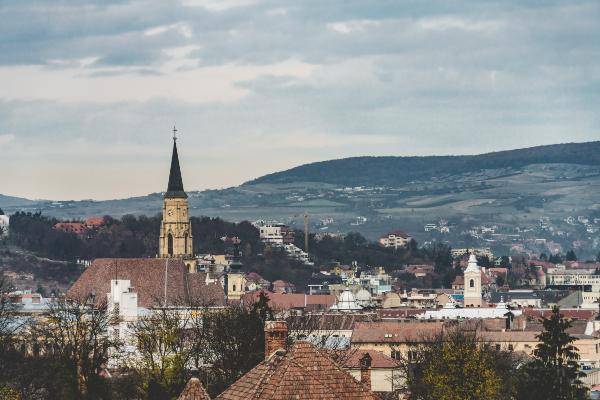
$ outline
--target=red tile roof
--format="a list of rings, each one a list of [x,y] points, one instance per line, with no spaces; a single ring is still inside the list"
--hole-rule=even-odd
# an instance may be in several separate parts
[[[85,220],[85,225],[89,227],[99,227],[104,225],[106,221],[105,218],[106,217],[90,217]]]
[[[205,285],[205,273],[188,273],[185,264],[179,259],[130,259],[106,258],[94,260],[68,291],[67,295],[71,297],[84,298],[91,294],[96,296],[97,301],[104,301],[110,290],[110,280],[115,279],[130,280],[134,291],[138,293],[138,306],[145,307],[162,306],[165,300],[165,268],[167,272],[167,295],[166,301],[168,305],[183,305],[196,304],[220,306],[224,304],[224,295],[222,287],[216,284]]]
[[[188,382],[186,386],[181,394],[177,400],[211,400],[209,396],[202,385],[202,384],[198,378],[191,378]]]
[[[433,338],[443,331],[443,323],[439,321],[431,322],[384,321],[382,322],[362,322],[356,323],[351,339],[352,343],[417,343],[427,341]]]
[[[560,313],[563,317],[567,318],[588,320],[593,319],[596,315],[598,311],[587,309],[588,310],[578,309],[561,309]],[[544,309],[524,308],[522,313],[528,317],[535,318],[539,318],[544,317],[549,318],[552,313],[552,309]]]
[[[244,375],[215,399],[232,400],[262,399],[266,400],[285,399],[310,400],[375,400],[379,398],[340,367],[323,351],[306,342],[296,342],[288,352],[277,352]]]
[[[73,233],[80,234],[84,233],[86,231],[86,227],[83,223],[77,222],[58,222],[60,223],[56,223],[53,227],[55,230],[59,230],[65,232],[69,232]]]

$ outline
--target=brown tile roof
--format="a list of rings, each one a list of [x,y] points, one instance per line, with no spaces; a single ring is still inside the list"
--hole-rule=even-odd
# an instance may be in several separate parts
[[[165,275],[165,267],[167,271],[167,305],[187,305],[191,304],[220,306],[224,304],[224,296],[222,286],[215,284],[205,285],[205,273],[188,273],[186,267],[182,261],[177,259],[130,259],[106,258],[94,260],[68,291],[67,296],[72,297],[83,298],[91,294],[95,294],[97,301],[104,301],[110,290],[110,280],[115,279],[131,280],[131,285],[138,294],[138,306],[145,307],[162,306],[164,301]]]
[[[347,352],[347,357],[344,362],[344,368],[353,369],[360,369],[360,359],[365,355],[363,354],[368,353],[372,359],[371,364],[371,368],[376,369],[382,369],[399,368],[400,366],[399,361],[396,360],[376,350],[368,349],[369,350],[357,349],[349,349]]]
[[[483,331],[478,333],[478,335],[481,339],[492,342],[537,342],[538,340],[536,336],[541,333],[538,331]]]
[[[296,342],[287,353],[277,352],[240,378],[216,398],[222,400],[263,399],[267,400],[284,399],[311,400],[357,400],[361,399],[375,400],[379,398],[346,372],[321,350],[306,342]]]
[[[290,330],[294,330],[295,327],[306,328],[313,330],[352,330],[357,322],[365,322],[379,320],[377,313],[363,313],[359,314],[347,313],[306,313],[302,315],[292,315],[287,320]]]
[[[423,342],[433,338],[443,330],[443,322],[439,321],[433,322],[393,321],[384,321],[382,322],[362,322],[356,323],[351,339],[352,343],[414,343]]]
[[[288,293],[286,294],[263,291],[270,300],[270,306],[276,310],[287,310],[295,308],[320,309],[328,309],[335,303],[336,299],[335,295],[310,295],[299,293]],[[243,296],[243,300],[245,304],[252,304],[257,300],[261,292],[261,291],[254,291]]]
[[[588,320],[593,319],[596,315],[598,311],[591,309],[583,310],[585,309],[562,309],[561,307],[560,313],[563,317],[567,318]],[[550,317],[552,313],[552,309],[542,309],[524,308],[523,313],[528,317],[533,318]]]
[[[209,396],[202,385],[202,384],[198,378],[191,378],[188,382],[186,386],[181,394],[178,398],[178,400],[211,400]]]

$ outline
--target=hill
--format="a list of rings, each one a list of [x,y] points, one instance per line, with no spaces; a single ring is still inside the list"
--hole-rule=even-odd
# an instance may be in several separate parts
[[[239,186],[221,190],[189,191],[190,215],[216,217],[231,221],[277,220],[302,229],[304,212],[310,214],[310,229],[314,232],[359,232],[372,240],[388,230],[399,229],[407,231],[421,243],[439,239],[456,247],[488,247],[505,254],[510,251],[565,252],[573,247],[581,257],[595,257],[600,248],[600,142],[585,143],[552,145],[471,156],[389,157],[359,157],[304,165],[290,170],[265,176]],[[107,215],[118,217],[128,214],[153,216],[161,212],[162,192],[145,196],[105,201],[31,201],[0,196],[0,207],[7,213],[40,211],[45,215],[59,218],[78,219],[90,216]]]
[[[275,184],[301,182],[317,182],[348,186],[384,186],[395,187],[413,181],[461,174],[483,170],[508,168],[517,169],[533,164],[559,164],[600,165],[600,141],[594,142],[559,144],[497,152],[478,155],[409,157],[356,157],[305,164],[288,170],[266,175],[245,183],[247,185],[268,183]]]

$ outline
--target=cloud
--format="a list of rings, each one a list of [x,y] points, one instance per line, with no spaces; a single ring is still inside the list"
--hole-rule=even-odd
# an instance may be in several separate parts
[[[269,0],[192,0],[70,1],[24,0],[3,3],[0,15],[0,132],[10,132],[11,153],[0,160],[0,169],[13,171],[7,184],[13,193],[43,197],[112,197],[161,190],[164,163],[168,163],[169,129],[176,122],[181,131],[187,188],[227,186],[305,162],[363,154],[388,155],[472,153],[558,142],[593,140],[600,137],[600,116],[595,109],[600,100],[600,41],[600,3],[593,1],[558,2],[381,1],[375,4],[361,0],[289,2]],[[102,177],[119,175],[114,184]],[[97,177],[97,181],[81,178],[82,174]]]
[[[15,135],[13,134],[0,134],[0,146],[6,145],[7,144],[11,142],[15,139]]]

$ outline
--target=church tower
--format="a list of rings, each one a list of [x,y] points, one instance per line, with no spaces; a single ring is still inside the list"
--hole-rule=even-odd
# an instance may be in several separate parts
[[[468,265],[464,272],[464,307],[480,307],[483,305],[481,283],[481,270],[477,263],[476,255],[471,254],[468,263]]]
[[[195,272],[195,267],[196,263],[193,257],[193,241],[192,230],[189,218],[187,194],[184,191],[178,156],[177,145],[176,129],[174,127],[173,147],[169,179],[167,191],[164,196],[162,220],[160,231],[159,246],[159,256],[163,258],[170,258],[174,257],[183,259],[190,272]]]

